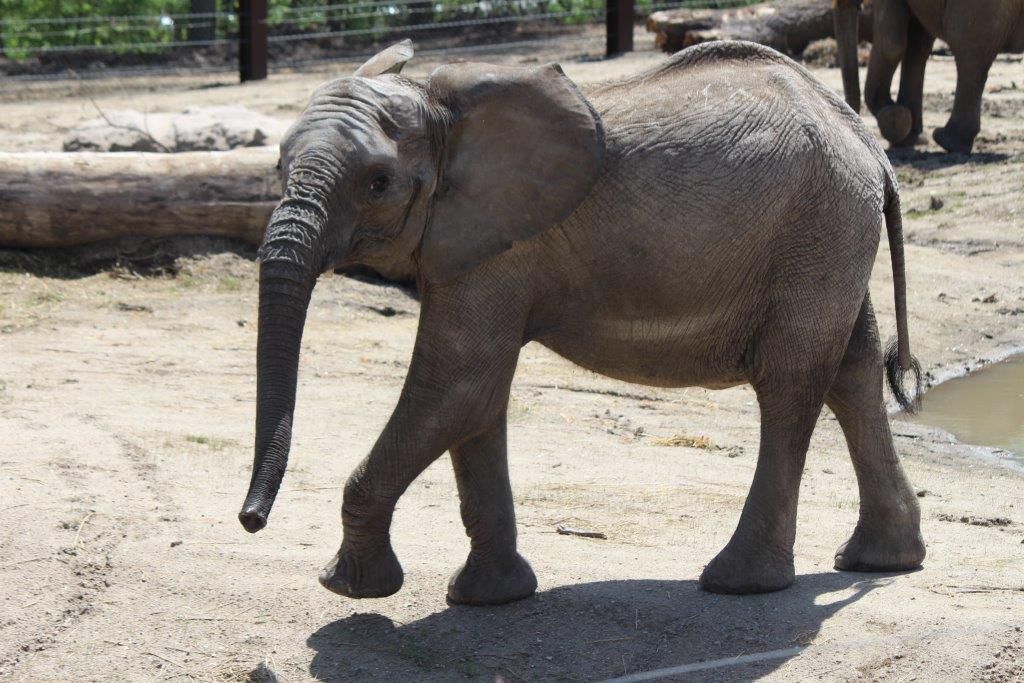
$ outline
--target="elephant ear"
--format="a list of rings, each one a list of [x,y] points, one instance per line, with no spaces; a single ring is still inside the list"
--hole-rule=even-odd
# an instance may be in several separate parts
[[[428,95],[454,116],[430,221],[422,242],[420,267],[429,282],[450,280],[511,247],[515,241],[526,240],[567,218],[586,197],[602,170],[604,154],[604,130],[599,116],[557,64],[529,68],[471,64],[446,65],[434,71],[427,82]]]
[[[353,75],[360,77],[373,77],[388,73],[399,73],[403,67],[415,55],[411,39],[405,39],[388,47],[372,57],[355,71]]]

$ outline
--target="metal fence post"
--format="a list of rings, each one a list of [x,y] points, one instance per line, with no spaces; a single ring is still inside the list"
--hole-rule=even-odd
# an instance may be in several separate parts
[[[633,50],[633,28],[635,20],[634,0],[606,0],[606,55],[612,56]]]
[[[268,49],[267,44],[267,0],[239,0],[239,68],[241,81],[260,80],[267,78]]]

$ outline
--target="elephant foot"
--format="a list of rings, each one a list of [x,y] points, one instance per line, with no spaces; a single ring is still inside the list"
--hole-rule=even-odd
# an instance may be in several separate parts
[[[946,125],[948,126],[936,128],[933,132],[933,140],[949,153],[971,154],[973,147],[973,143],[977,133],[971,134],[959,131],[953,125]]]
[[[402,587],[404,576],[402,568],[389,543],[372,552],[355,552],[343,542],[338,552],[321,572],[319,578],[320,584],[332,592],[351,598],[379,598],[389,596],[397,592]]]
[[[533,594],[537,587],[537,579],[528,562],[516,552],[510,557],[497,561],[492,558],[480,558],[471,553],[467,561],[451,578],[448,588],[448,598],[451,603],[473,605],[496,605],[523,599]]]
[[[903,524],[880,523],[869,526],[859,523],[850,539],[837,550],[834,565],[837,570],[860,571],[903,571],[919,568],[925,557],[926,549],[917,524],[908,522]]]
[[[901,105],[889,105],[879,110],[875,117],[882,136],[892,145],[899,146],[910,136],[913,125],[913,119],[910,109]]]
[[[795,573],[792,556],[782,556],[770,552],[764,547],[733,550],[731,542],[704,568],[699,581],[701,589],[709,592],[731,594],[745,594],[772,592],[788,588],[794,581]]]

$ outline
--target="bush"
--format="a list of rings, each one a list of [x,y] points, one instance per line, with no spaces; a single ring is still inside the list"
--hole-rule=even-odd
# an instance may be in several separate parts
[[[8,58],[20,59],[39,51],[89,50],[99,48],[116,53],[158,53],[173,44],[204,38],[232,39],[237,30],[237,0],[0,0],[0,47]],[[532,18],[562,25],[571,25],[602,21],[606,0],[409,0],[268,0],[268,24],[271,35],[364,32],[362,40],[383,39],[395,34],[385,31],[390,27],[415,26],[423,30],[430,24],[474,20],[490,20],[493,29],[514,25],[501,23],[502,18]],[[754,0],[676,0],[676,4],[691,6],[713,6],[747,4]],[[215,18],[189,16],[191,7],[219,7],[222,13]],[[664,0],[635,0],[639,17],[663,5]],[[448,27],[461,31],[463,26]]]

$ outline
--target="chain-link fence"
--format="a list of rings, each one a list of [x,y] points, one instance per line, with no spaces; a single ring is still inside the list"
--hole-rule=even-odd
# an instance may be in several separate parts
[[[230,71],[238,68],[240,39],[245,40],[246,13],[252,4],[244,0],[167,0],[158,4],[152,0],[98,0],[87,5],[76,0],[0,0],[0,77],[13,81],[177,72]],[[266,53],[270,71],[371,53],[376,46],[410,36],[421,49],[464,51],[480,47],[492,48],[555,37],[567,41],[592,36],[606,20],[609,7],[624,0],[357,0],[334,3],[309,0],[272,0],[264,3],[257,21],[266,34]],[[628,0],[637,20],[656,10],[677,7],[723,7],[750,4],[751,0],[669,0]],[[147,12],[119,13],[125,9],[145,7]],[[82,7],[92,7],[92,14],[82,14]]]

